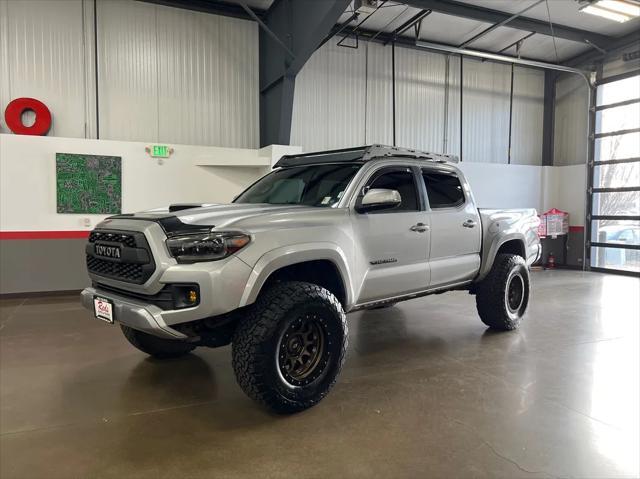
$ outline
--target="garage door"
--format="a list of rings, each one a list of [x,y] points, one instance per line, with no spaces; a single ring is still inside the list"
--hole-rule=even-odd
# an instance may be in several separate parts
[[[640,71],[633,74],[602,81],[598,84],[595,109],[595,130],[592,136],[593,160],[590,164],[591,183],[589,188],[591,203],[589,257],[591,269],[622,272],[640,275]]]

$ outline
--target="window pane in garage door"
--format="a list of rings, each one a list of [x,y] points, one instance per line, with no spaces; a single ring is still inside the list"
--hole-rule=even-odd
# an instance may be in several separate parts
[[[596,165],[594,168],[594,188],[600,188],[640,187],[640,161],[632,163],[612,164]]]
[[[593,224],[591,239],[592,242],[628,245],[640,245],[640,221],[628,220],[595,220]]]
[[[640,90],[640,76],[635,76],[633,77],[605,84],[599,86],[597,92],[597,104],[598,106],[611,104],[628,100],[638,98]]]
[[[640,215],[640,192],[636,191],[620,192],[593,193],[593,208],[592,210],[594,215],[615,215],[636,216]]]
[[[635,272],[640,272],[640,250],[636,250],[608,247],[591,247],[591,254],[592,266],[595,267],[617,270]]]
[[[599,126],[598,131],[601,133],[605,133],[623,130],[638,128],[640,127],[640,102],[631,104],[602,110],[597,112],[597,116],[596,121]]]
[[[603,161],[617,159],[635,158],[640,156],[640,132],[634,132],[621,135],[599,138],[595,140],[595,161]]]

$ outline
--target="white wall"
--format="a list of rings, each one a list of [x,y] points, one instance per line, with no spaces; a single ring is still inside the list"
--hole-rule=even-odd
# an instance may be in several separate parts
[[[360,42],[358,49],[336,46],[338,39],[333,39],[315,52],[296,79],[291,143],[304,145],[307,151],[374,143],[393,144],[392,73],[391,47],[369,42]],[[449,57],[449,68],[447,76],[447,55],[396,46],[396,145],[458,155],[460,151],[459,62],[458,57]],[[510,66],[486,61],[465,59],[463,73],[463,162],[508,163]],[[512,164],[540,165],[542,161],[542,130],[544,75],[542,71],[516,67],[514,81]]]
[[[570,213],[570,226],[585,226],[586,185],[586,168],[583,164],[559,167],[549,166],[510,165],[467,163],[462,162],[460,166],[471,185],[476,202],[480,208],[536,208],[540,214],[554,207]]]
[[[27,136],[1,134],[0,142],[0,231],[78,231],[92,229],[106,215],[57,214],[56,209],[56,152],[122,156],[122,212],[134,212],[181,202],[199,202],[204,203],[227,202],[270,168],[272,162],[287,152],[299,152],[300,148],[276,146],[260,149],[237,149],[173,144],[174,154],[161,165],[145,153],[145,143]]]
[[[91,229],[104,215],[57,214],[56,208],[55,153],[60,152],[122,156],[122,212],[133,212],[181,202],[227,202],[254,180],[266,172],[281,155],[301,151],[300,147],[272,146],[258,150],[176,145],[174,154],[161,165],[144,152],[145,143],[10,135],[0,135],[0,231],[74,231]],[[466,163],[459,164],[471,184],[478,207],[487,208],[535,208],[542,212],[554,207],[570,212],[572,225],[584,225],[585,183],[586,168],[582,165],[559,167]]]
[[[544,178],[545,191],[543,197],[543,210],[545,211],[554,207],[570,213],[570,225],[585,226],[586,183],[587,167],[583,164],[578,165],[545,167]]]
[[[543,208],[545,199],[544,172],[544,167],[539,166],[492,164],[487,164],[464,162],[458,165],[464,173],[471,186],[476,204],[482,208],[536,208],[539,212]]]
[[[104,139],[160,142],[254,148],[259,144],[258,110],[258,25],[254,22],[172,8],[128,0],[100,0],[97,5],[99,137]],[[0,0],[0,105],[3,109],[10,100],[22,96],[36,97],[49,106],[53,116],[53,127],[48,135],[79,138],[95,138],[98,130],[96,115],[93,0]],[[1,125],[0,132],[7,133],[6,125]]]

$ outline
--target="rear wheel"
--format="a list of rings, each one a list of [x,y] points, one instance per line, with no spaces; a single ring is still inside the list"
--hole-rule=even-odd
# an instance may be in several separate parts
[[[125,337],[132,345],[141,351],[154,357],[160,359],[174,358],[185,355],[194,349],[195,345],[183,341],[160,338],[131,328],[121,324],[120,326]]]
[[[493,266],[489,274],[480,283],[477,287],[476,296],[477,309],[481,319],[487,326],[499,330],[512,330],[517,328],[521,322],[528,305],[530,289],[529,274],[525,261],[522,257],[512,254],[497,254]]]
[[[278,413],[291,413],[301,411],[318,403],[332,388],[343,365],[347,344],[347,327],[345,314],[340,303],[328,290],[313,284],[293,281],[276,284],[260,297],[248,316],[241,321],[235,333],[232,346],[233,366],[239,384],[248,396]]]

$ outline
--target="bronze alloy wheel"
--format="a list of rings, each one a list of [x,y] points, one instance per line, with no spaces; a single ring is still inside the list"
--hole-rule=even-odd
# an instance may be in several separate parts
[[[523,277],[518,273],[514,273],[511,277],[507,286],[506,297],[507,305],[511,313],[518,313],[523,303],[525,289]]]
[[[314,314],[308,314],[295,320],[288,326],[280,340],[280,345],[278,351],[278,367],[284,379],[293,386],[304,386],[314,381],[322,372],[327,363],[326,330],[323,324],[323,320]]]

